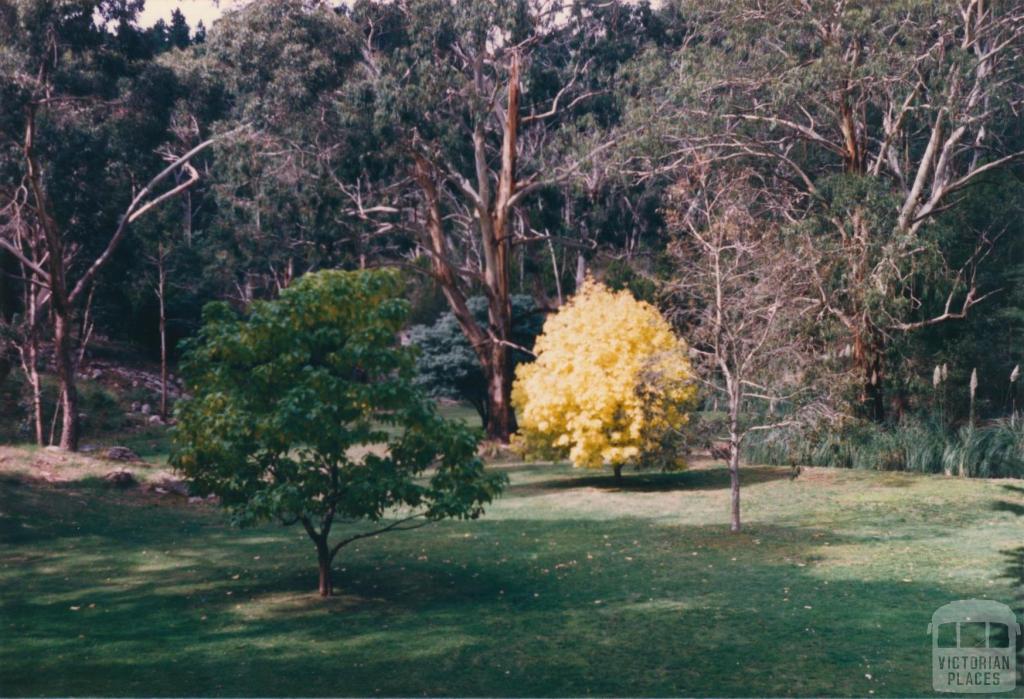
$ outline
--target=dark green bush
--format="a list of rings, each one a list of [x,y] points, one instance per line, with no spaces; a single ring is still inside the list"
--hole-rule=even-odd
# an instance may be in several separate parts
[[[127,418],[116,396],[96,382],[81,380],[79,384],[79,411],[82,415],[82,435],[87,438],[93,438],[125,428]],[[31,389],[21,372],[13,372],[0,388],[0,440],[12,442],[33,440],[32,407]],[[44,375],[42,379],[41,398],[44,421],[44,435],[49,435],[52,420],[58,403],[59,389],[56,381],[51,375]]]

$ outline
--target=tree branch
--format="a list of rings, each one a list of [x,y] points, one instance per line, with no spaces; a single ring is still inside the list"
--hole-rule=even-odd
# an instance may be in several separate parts
[[[424,517],[427,513],[417,513],[417,514],[398,520],[389,525],[379,529],[350,536],[342,540],[330,549],[332,559],[340,549],[349,544],[357,540],[376,536],[391,531],[404,531],[419,528],[431,523],[429,520],[413,525],[407,526],[400,526],[417,518]]]

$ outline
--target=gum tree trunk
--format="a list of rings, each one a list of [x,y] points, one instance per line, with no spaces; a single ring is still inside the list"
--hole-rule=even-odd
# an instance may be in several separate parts
[[[25,363],[32,394],[34,432],[36,444],[41,447],[45,446],[44,427],[41,392],[41,383],[38,368],[38,340],[34,333],[29,341]]]
[[[489,440],[507,443],[516,429],[516,423],[511,403],[511,373],[507,347],[498,341],[492,341],[488,371],[488,396],[486,436]]]
[[[509,68],[507,103],[503,115],[500,167],[496,174],[490,163],[485,125],[481,120],[473,128],[472,143],[476,173],[475,184],[463,177],[459,189],[467,205],[476,215],[476,229],[469,235],[477,235],[482,264],[479,270],[488,300],[488,324],[482,326],[469,312],[465,287],[476,282],[476,275],[469,276],[449,259],[449,248],[441,206],[441,195],[437,185],[442,167],[420,152],[413,152],[413,175],[426,203],[426,225],[422,242],[432,257],[432,275],[441,288],[455,317],[474,350],[487,381],[486,436],[491,440],[507,444],[516,427],[511,401],[511,374],[507,344],[511,335],[510,263],[511,253],[510,221],[516,201],[527,191],[517,179],[516,162],[518,132],[520,124],[519,105],[519,54],[514,54]],[[477,74],[476,85],[481,84],[482,63],[473,68]]]
[[[166,254],[162,243],[159,247],[157,257],[158,269],[157,292],[159,307],[159,324],[161,371],[161,390],[160,413],[161,419],[166,420],[168,416],[168,372],[166,326],[165,290],[166,274],[164,260]]]
[[[730,440],[730,457],[729,462],[731,497],[731,532],[739,532],[741,528],[740,491],[739,456],[739,444],[731,435]]]
[[[68,451],[77,451],[79,438],[78,400],[74,364],[71,354],[70,322],[65,308],[58,309],[58,304],[54,302],[54,343],[55,361],[61,393],[62,426],[60,444],[61,449]]]

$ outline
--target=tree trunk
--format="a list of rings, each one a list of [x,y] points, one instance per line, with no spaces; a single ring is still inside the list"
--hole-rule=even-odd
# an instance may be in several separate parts
[[[622,464],[614,464],[613,467],[614,479],[616,484],[621,486],[622,482],[622,471],[623,467]]]
[[[511,404],[511,377],[507,347],[494,341],[491,348],[487,377],[488,383],[486,436],[490,440],[507,443],[517,428]]]
[[[21,359],[21,366],[30,386],[32,399],[32,417],[34,429],[34,436],[36,444],[41,447],[46,446],[41,390],[41,382],[38,369],[39,345],[38,335],[34,327],[30,327],[23,345],[19,350]],[[26,315],[32,318],[35,294],[27,294]]]
[[[33,332],[28,342],[25,364],[32,393],[32,397],[34,432],[36,444],[41,447],[45,445],[44,424],[41,391],[41,383],[38,368],[38,339]]]
[[[1010,398],[1010,422],[1011,428],[1015,427],[1017,410],[1016,412],[1017,397],[1016,380],[1011,379]]]
[[[866,383],[865,390],[869,400],[868,406],[872,420],[878,423],[882,422],[886,419],[885,394],[882,384],[883,379],[881,358],[880,353],[874,353],[868,366],[865,378]]]
[[[318,544],[319,583],[318,590],[321,597],[333,596],[333,583],[331,567],[332,561],[328,547],[324,544],[322,547]]]
[[[729,380],[730,397],[729,406],[729,463],[731,498],[731,532],[738,533],[741,529],[740,492],[740,450],[742,438],[739,428],[739,419],[742,402],[742,390],[740,380]]]
[[[74,362],[71,355],[71,310],[74,294],[68,294],[65,276],[68,261],[64,256],[62,239],[57,224],[52,215],[53,209],[42,183],[41,170],[34,154],[37,103],[33,103],[27,115],[23,147],[27,168],[27,177],[35,200],[34,207],[41,226],[45,243],[49,276],[48,284],[50,291],[54,322],[54,356],[61,392],[61,407],[63,411],[63,418],[60,448],[70,451],[78,451],[79,426]]]
[[[735,434],[730,434],[730,454],[729,463],[731,494],[731,532],[739,532],[741,529],[740,496],[740,485],[739,462],[740,446],[738,438]]]
[[[41,390],[41,382],[38,369],[39,355],[39,333],[36,321],[37,315],[37,304],[39,296],[34,286],[26,283],[25,294],[25,315],[28,320],[28,327],[23,347],[20,352],[22,368],[28,379],[32,394],[32,416],[34,427],[34,433],[36,444],[41,447],[45,446],[45,427],[43,413]],[[28,278],[29,271],[23,267],[25,277]]]
[[[60,307],[54,302],[54,345],[55,361],[61,394],[62,426],[60,448],[69,451],[77,451],[79,440],[78,398],[75,377],[74,363],[71,354],[70,320],[67,316],[68,309]]]
[[[13,320],[17,309],[17,301],[15,296],[14,283],[19,267],[14,257],[5,250],[0,250],[0,322],[9,323]],[[6,345],[0,342],[0,388],[4,384],[15,365],[15,355],[17,351],[13,345]],[[27,274],[21,275],[28,278]]]
[[[331,567],[333,555],[328,543],[333,515],[333,511],[328,513],[321,522],[321,527],[319,531],[314,527],[312,521],[304,516],[299,519],[311,540],[313,541],[317,551],[319,574],[318,591],[321,597],[327,597],[333,595],[333,583]]]
[[[192,244],[193,224],[191,194],[190,190],[186,190],[183,195],[183,230],[186,243],[190,248]]]
[[[11,351],[5,351],[3,347],[0,347],[0,386],[1,388],[10,374],[13,366],[13,363],[11,359]]]
[[[159,305],[159,323],[161,370],[161,392],[160,415],[163,420],[167,420],[168,410],[167,402],[168,390],[168,375],[166,329],[165,284],[164,250],[161,245],[158,251],[158,276],[157,293]]]
[[[853,358],[855,365],[861,373],[863,382],[860,397],[862,407],[868,418],[875,422],[883,422],[886,416],[885,401],[885,393],[883,387],[883,377],[882,348],[879,340],[864,340],[861,334],[854,337],[853,350]]]

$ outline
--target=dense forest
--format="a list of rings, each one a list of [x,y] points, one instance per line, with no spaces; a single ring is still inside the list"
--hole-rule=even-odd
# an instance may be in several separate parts
[[[767,461],[856,465],[861,444],[882,467],[911,468],[912,458],[932,459],[921,468],[994,473],[1024,438],[1016,413],[1024,322],[1024,6],[1008,0],[668,0],[655,4],[597,0],[401,0],[333,5],[312,0],[255,0],[207,27],[191,27],[181,12],[151,28],[138,25],[139,0],[0,0],[0,378],[6,435],[76,451],[82,432],[79,386],[97,352],[114,342],[162,365],[165,396],[184,344],[200,330],[204,304],[222,300],[243,314],[313,270],[399,268],[412,309],[401,336],[419,349],[417,383],[433,395],[472,404],[489,439],[506,443],[518,428],[511,394],[515,367],[528,358],[542,323],[592,277],[658,307],[690,345],[705,419],[686,439],[720,440]],[[950,438],[991,455],[988,461],[948,456]],[[910,453],[932,437],[941,442],[931,457]]]

